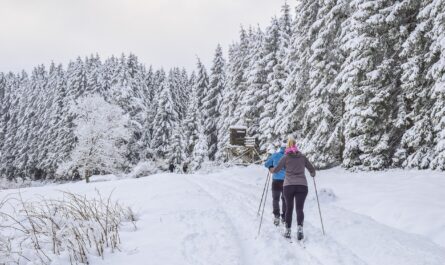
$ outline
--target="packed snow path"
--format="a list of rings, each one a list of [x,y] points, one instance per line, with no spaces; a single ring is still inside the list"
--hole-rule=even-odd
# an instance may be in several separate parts
[[[92,264],[170,264],[211,265],[215,264],[236,265],[307,264],[322,265],[326,264],[361,265],[391,265],[395,264],[414,265],[445,265],[445,248],[435,243],[429,238],[388,226],[355,211],[348,210],[335,201],[335,189],[331,192],[321,191],[321,203],[327,236],[321,234],[320,225],[313,187],[309,186],[309,193],[305,209],[305,232],[307,239],[305,250],[294,241],[291,245],[281,235],[283,227],[277,228],[272,224],[271,211],[271,198],[269,192],[261,234],[257,239],[257,231],[260,220],[257,216],[257,210],[266,174],[265,168],[257,167],[224,169],[211,174],[159,174],[144,178],[90,183],[79,183],[23,189],[22,193],[25,198],[32,198],[36,195],[57,196],[57,190],[65,190],[94,196],[95,188],[106,194],[114,190],[113,197],[134,208],[139,218],[137,231],[122,231],[122,252],[106,254],[105,261],[92,256]],[[319,174],[320,189],[328,186],[327,171]],[[10,190],[3,193],[11,193],[16,191]],[[388,214],[392,210],[387,208]],[[442,220],[440,215],[437,219]]]

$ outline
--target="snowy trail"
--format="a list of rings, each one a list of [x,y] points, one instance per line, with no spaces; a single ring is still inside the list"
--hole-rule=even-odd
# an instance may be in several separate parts
[[[231,188],[224,187],[221,189],[220,185],[215,185],[215,182],[200,176],[192,176],[187,178],[204,191],[215,201],[219,201],[224,210],[232,220],[234,226],[240,234],[240,238],[242,247],[245,251],[246,259],[246,264],[266,264],[265,260],[269,264],[292,264],[290,263],[283,262],[283,255],[278,255],[284,251],[284,255],[288,261],[301,260],[302,257],[299,252],[292,253],[292,246],[285,246],[286,248],[277,249],[275,245],[269,245],[263,240],[256,240],[256,230],[258,223],[258,219],[247,213],[254,209],[252,203],[240,192]],[[283,245],[288,243],[281,239]],[[278,230],[274,234],[278,235]]]
[[[137,231],[125,227],[121,234],[122,241],[121,252],[108,253],[103,260],[91,254],[91,264],[140,264],[159,265],[164,264],[207,265],[284,265],[289,264],[326,265],[391,265],[395,264],[414,265],[445,265],[445,249],[425,237],[408,233],[381,223],[367,216],[341,207],[322,194],[322,207],[327,236],[322,235],[312,186],[309,187],[309,193],[305,209],[305,232],[307,239],[305,250],[296,242],[290,244],[282,236],[282,227],[277,228],[272,223],[271,195],[269,191],[261,233],[257,238],[257,231],[260,219],[257,215],[258,206],[265,179],[266,171],[260,167],[223,169],[211,174],[204,173],[187,175],[173,174],[158,174],[144,178],[85,183],[77,183],[22,189],[22,194],[25,199],[38,199],[39,194],[50,198],[60,196],[58,191],[63,190],[93,196],[98,188],[104,195],[114,190],[113,197],[130,206],[138,213]],[[16,190],[1,191],[1,195],[18,192]]]
[[[253,262],[250,264],[267,264],[263,261],[271,256],[275,256],[279,259],[270,264],[293,264],[295,260],[304,261],[304,264],[367,264],[353,253],[330,238],[319,240],[321,236],[321,231],[310,224],[309,223],[307,233],[315,235],[306,243],[306,249],[302,249],[298,244],[289,244],[281,235],[283,227],[277,228],[272,224],[270,216],[270,196],[266,205],[265,217],[263,221],[262,235],[254,241],[249,239],[256,237],[259,219],[256,215],[256,211],[258,204],[258,192],[256,192],[253,184],[249,185],[236,180],[226,179],[225,182],[216,180],[222,178],[209,178],[206,176],[193,176],[194,181],[199,178],[199,184],[207,189],[212,196],[223,202],[227,212],[231,213],[232,218],[237,219],[238,227],[240,231],[244,232],[247,247],[254,248],[251,253],[255,254],[250,257]],[[257,251],[263,251],[267,249],[269,253],[260,253],[265,256],[259,256]],[[284,251],[289,252],[284,257],[276,254]],[[244,188],[240,188],[236,186],[244,186]]]
[[[329,232],[327,236],[323,237],[319,228],[318,212],[315,203],[314,194],[310,194],[306,206],[306,218],[305,227],[309,240],[302,256],[299,249],[296,256],[285,255],[285,261],[300,260],[310,264],[443,264],[445,260],[445,250],[423,237],[398,230],[379,223],[369,217],[359,214],[331,205],[327,205],[324,210],[326,227]],[[239,226],[239,230],[245,233],[245,239],[255,234],[251,224],[242,226],[250,221],[257,227],[259,218],[255,218],[262,186],[246,178],[224,174],[220,176],[214,173],[211,177],[207,175],[201,176],[197,175],[188,177],[195,182],[199,181],[200,185],[217,199],[221,201],[229,214]],[[263,234],[258,241],[264,242],[250,242],[246,240],[247,245],[254,248],[253,253],[255,253],[255,243],[259,245],[258,249],[267,249],[268,241],[276,240],[280,243],[274,245],[271,255],[287,249],[287,242],[276,236],[279,232],[271,223],[270,218],[266,217],[263,226]],[[266,216],[270,216],[271,209],[269,196],[266,212]],[[249,257],[256,264],[268,256],[262,257],[255,261],[255,255]]]

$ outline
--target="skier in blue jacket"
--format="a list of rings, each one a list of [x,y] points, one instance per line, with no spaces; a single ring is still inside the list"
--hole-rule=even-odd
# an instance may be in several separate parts
[[[285,176],[285,169],[283,169],[277,173],[273,173],[272,178],[272,193],[273,205],[274,223],[277,227],[280,222],[280,207],[279,202],[281,196],[282,208],[281,218],[284,222],[286,208],[283,193],[283,184]],[[280,147],[279,151],[273,154],[265,163],[265,167],[269,169],[269,170],[275,168],[278,164],[280,160],[284,155],[286,145],[284,142]]]

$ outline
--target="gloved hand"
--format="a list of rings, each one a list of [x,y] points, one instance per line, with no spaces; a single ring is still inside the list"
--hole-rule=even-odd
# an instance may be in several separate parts
[[[270,168],[269,166],[269,171],[270,173],[274,173],[274,168],[272,165]]]
[[[316,173],[314,172],[309,174],[312,176],[310,177],[315,177],[316,175]]]

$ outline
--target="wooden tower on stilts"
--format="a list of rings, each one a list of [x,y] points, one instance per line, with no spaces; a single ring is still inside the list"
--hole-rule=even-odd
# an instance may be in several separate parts
[[[261,159],[257,149],[257,145],[256,138],[247,136],[247,126],[231,126],[230,129],[230,144],[227,145],[225,149],[226,159],[229,164],[243,165],[256,164],[261,163]]]

